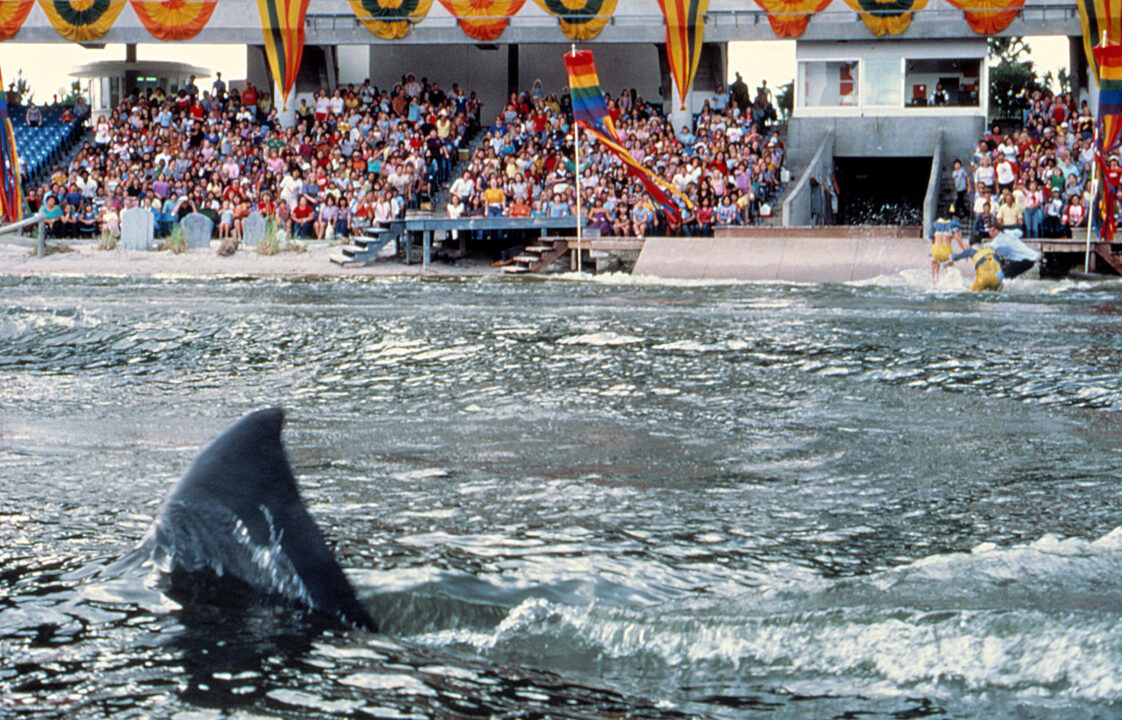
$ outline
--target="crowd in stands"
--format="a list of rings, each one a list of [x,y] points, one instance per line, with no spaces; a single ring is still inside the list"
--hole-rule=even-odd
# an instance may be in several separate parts
[[[294,127],[283,128],[269,96],[248,83],[244,91],[227,93],[220,76],[210,91],[201,91],[192,83],[169,98],[161,90],[130,98],[94,124],[92,140],[86,141],[66,166],[57,168],[44,186],[30,190],[26,195],[30,210],[44,209],[51,234],[62,238],[119,229],[120,211],[134,206],[152,211],[158,236],[167,236],[175,223],[193,211],[211,216],[220,235],[239,238],[243,219],[256,209],[298,237],[323,237],[360,230],[375,220],[400,216],[407,207],[417,207],[448,175],[459,148],[477,125],[478,102],[455,84],[447,94],[436,83],[419,82],[410,74],[391,90],[377,90],[368,83],[318,93],[312,104],[301,102]]]
[[[953,167],[956,213],[962,221],[969,217],[972,240],[986,237],[991,226],[1019,229],[1025,238],[1053,238],[1068,237],[1085,232],[1093,201],[1092,178],[1095,161],[1094,140],[1095,122],[1085,101],[1078,107],[1070,95],[1038,90],[1026,97],[1026,107],[1020,128],[1004,133],[998,124],[981,140],[971,158],[969,171],[956,159]],[[1108,171],[1122,175],[1117,158],[1110,160]]]
[[[30,210],[43,209],[50,233],[59,238],[118,231],[121,210],[143,207],[153,213],[157,237],[169,235],[175,223],[194,211],[210,215],[220,237],[240,238],[243,219],[256,209],[297,238],[328,238],[358,233],[375,221],[396,218],[434,198],[442,187],[450,184],[448,215],[525,217],[571,215],[577,211],[570,97],[544,94],[538,82],[532,91],[512,95],[490,126],[479,128],[480,101],[454,84],[447,94],[438,84],[408,74],[391,89],[377,89],[368,82],[316,93],[312,102],[300,101],[294,127],[283,128],[271,98],[248,83],[243,91],[228,93],[219,73],[210,90],[200,90],[193,81],[170,97],[161,91],[131,96],[92,125],[93,137],[43,185],[26,193]],[[785,150],[777,134],[767,135],[767,103],[744,103],[735,85],[731,94],[715,93],[696,117],[693,126],[676,133],[659,106],[647,103],[632,90],[606,100],[622,143],[667,186],[676,189],[681,223],[666,214],[612,155],[584,136],[579,171],[584,214],[602,235],[707,234],[717,225],[752,223],[766,213],[779,188]],[[477,130],[487,133],[453,180],[450,176],[460,150]]]
[[[632,90],[604,97],[619,138],[635,159],[656,174],[664,186],[679,191],[667,194],[678,204],[680,222],[675,221],[643,189],[640,183],[614,156],[586,134],[582,134],[579,171],[582,212],[602,236],[710,235],[714,226],[747,224],[770,212],[770,204],[780,187],[785,149],[777,134],[766,135],[767,114],[720,91],[706,102],[691,127],[676,133],[659,106],[646,102]],[[449,216],[559,217],[576,213],[577,183],[569,98],[545,95],[537,85],[530,92],[514,94],[486,131],[485,143],[476,149],[450,188]]]

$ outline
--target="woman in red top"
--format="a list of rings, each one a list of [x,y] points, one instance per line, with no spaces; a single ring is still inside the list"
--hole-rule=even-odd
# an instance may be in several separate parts
[[[293,233],[293,237],[298,238],[308,238],[312,236],[315,211],[309,204],[306,196],[301,196],[298,203],[297,207],[291,211],[291,216]]]

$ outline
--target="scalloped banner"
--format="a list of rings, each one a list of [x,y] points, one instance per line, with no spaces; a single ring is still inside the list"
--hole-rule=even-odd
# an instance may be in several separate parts
[[[130,0],[131,6],[145,28],[157,39],[166,41],[187,40],[196,36],[208,23],[217,5],[217,0]]]
[[[557,17],[560,28],[565,36],[573,40],[589,40],[595,38],[610,21],[617,5],[617,0],[534,0],[543,10]]]
[[[55,30],[64,37],[75,42],[88,42],[100,39],[112,26],[125,6],[125,0],[39,0],[40,5]]]
[[[833,0],[755,0],[756,4],[767,13],[768,21],[777,36],[789,38],[795,38],[801,36],[805,31],[811,16],[824,10]]]
[[[485,42],[495,41],[505,30],[511,17],[518,13],[526,0],[440,0],[441,4],[456,17],[461,28],[469,37]]]
[[[352,10],[364,26],[377,37],[384,39],[399,39],[405,37],[413,25],[419,22],[428,14],[434,0],[348,0]]]
[[[881,36],[886,34],[897,35],[902,33],[909,27],[914,12],[922,9],[927,5],[927,0],[845,0],[850,7],[858,12],[866,26],[874,35]]]
[[[1011,24],[1025,4],[1025,0],[947,0],[951,5],[964,11],[964,15],[968,24],[975,33],[986,35],[998,33],[1006,28]]]
[[[1,0],[0,5],[0,41],[12,38],[20,28],[26,20],[35,0]]]

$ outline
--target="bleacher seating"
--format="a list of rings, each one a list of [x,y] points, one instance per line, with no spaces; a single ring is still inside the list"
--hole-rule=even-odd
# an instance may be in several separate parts
[[[26,126],[23,107],[11,113],[11,118],[21,169],[25,179],[34,178],[54,163],[60,161],[65,150],[69,145],[82,131],[80,126],[75,123],[65,123],[61,121],[62,108],[41,108],[43,116],[43,124],[39,127]]]

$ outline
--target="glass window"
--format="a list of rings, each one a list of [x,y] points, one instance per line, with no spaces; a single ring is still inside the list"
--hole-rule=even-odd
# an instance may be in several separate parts
[[[905,106],[910,107],[928,107],[935,106],[958,107],[977,107],[979,103],[979,90],[981,59],[907,59],[905,67]]]
[[[864,61],[865,93],[864,104],[872,106],[883,106],[900,107],[902,103],[902,91],[901,62],[899,58],[869,58]]]
[[[803,92],[803,106],[810,107],[856,106],[858,95],[858,65],[856,61],[804,61],[799,64],[799,74]]]

